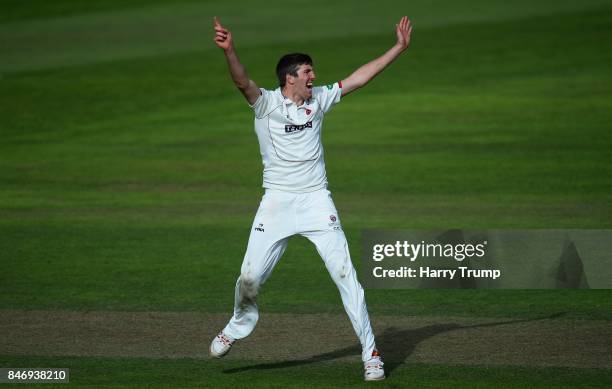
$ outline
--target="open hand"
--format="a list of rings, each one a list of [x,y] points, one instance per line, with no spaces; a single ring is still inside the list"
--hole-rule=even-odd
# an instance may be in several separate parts
[[[401,46],[403,50],[409,46],[412,29],[411,21],[405,15],[396,26],[397,44]]]
[[[214,24],[215,36],[214,40],[217,46],[227,51],[229,49],[233,46],[233,42],[231,32],[222,26],[219,21],[215,15],[214,20]]]

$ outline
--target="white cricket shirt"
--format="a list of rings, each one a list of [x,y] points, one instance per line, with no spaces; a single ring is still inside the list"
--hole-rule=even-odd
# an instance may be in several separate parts
[[[292,101],[282,95],[280,87],[273,91],[261,89],[261,95],[252,106],[255,114],[255,129],[259,142],[263,165],[263,187],[267,188],[293,192],[310,192],[326,187],[327,183],[321,135],[324,115],[340,100],[342,91],[340,82],[325,86],[312,88],[312,97],[299,107]]]

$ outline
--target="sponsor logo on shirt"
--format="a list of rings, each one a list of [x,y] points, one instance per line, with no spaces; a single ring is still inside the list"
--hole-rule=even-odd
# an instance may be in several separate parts
[[[301,131],[305,129],[306,128],[312,128],[312,121],[310,121],[302,125],[285,125],[285,133],[292,133]]]

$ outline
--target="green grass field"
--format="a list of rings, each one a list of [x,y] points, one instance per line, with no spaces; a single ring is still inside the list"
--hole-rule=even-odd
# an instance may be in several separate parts
[[[347,97],[326,119],[324,137],[328,178],[350,244],[354,265],[359,266],[359,231],[369,228],[612,228],[612,70],[612,4],[608,1],[471,1],[469,5],[452,2],[313,2],[299,6],[277,1],[254,5],[244,1],[222,3],[185,1],[7,1],[0,8],[0,310],[153,311],[231,313],[234,285],[261,194],[261,161],[249,107],[231,83],[222,54],[212,43],[212,16],[217,15],[233,32],[239,54],[253,79],[262,87],[275,88],[274,65],[285,52],[304,51],[313,55],[319,84],[334,83],[394,44],[394,23],[406,13],[415,24],[411,48],[367,87]],[[73,385],[225,386],[280,387],[360,385],[360,364],[344,362],[280,366],[230,374],[225,371],[258,364],[257,360],[154,359],[18,356],[0,351],[0,366],[69,366]],[[608,290],[367,290],[366,295],[371,315],[537,318],[562,313],[569,320],[612,320],[612,293]],[[486,358],[481,365],[458,366],[400,360],[384,385],[398,388],[410,383],[418,387],[602,387],[612,384],[612,365],[605,369],[487,365]],[[258,300],[264,313],[342,313],[340,298],[314,248],[305,239],[295,237]]]

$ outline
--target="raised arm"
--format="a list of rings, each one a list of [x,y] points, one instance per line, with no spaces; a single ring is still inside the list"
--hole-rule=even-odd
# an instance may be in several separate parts
[[[224,50],[224,52],[228,65],[231,76],[236,86],[245,97],[250,104],[253,105],[261,93],[254,81],[250,79],[245,68],[240,62],[234,48],[232,36],[231,32],[222,26],[216,16],[214,18],[214,24],[215,36],[214,40],[217,46]]]
[[[383,70],[409,46],[412,27],[409,19],[405,15],[396,26],[396,30],[397,40],[396,44],[381,56],[367,63],[359,68],[348,77],[342,81],[342,97],[365,85],[378,74]]]

